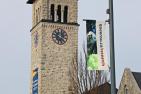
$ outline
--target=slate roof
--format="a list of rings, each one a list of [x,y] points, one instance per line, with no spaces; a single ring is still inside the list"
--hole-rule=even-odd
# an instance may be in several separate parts
[[[141,72],[132,72],[133,75],[140,89],[141,89]]]
[[[28,4],[34,4],[32,3],[36,0],[28,0],[27,3]]]

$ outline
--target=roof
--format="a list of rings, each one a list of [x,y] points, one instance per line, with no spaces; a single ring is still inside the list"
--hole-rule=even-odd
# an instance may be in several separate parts
[[[27,3],[28,4],[34,4],[32,3],[36,0],[28,0]]]
[[[133,75],[140,89],[141,89],[141,72],[132,72]]]
[[[95,87],[92,89],[88,91],[83,93],[84,94],[111,94],[111,84],[107,82],[99,86]],[[119,89],[116,89],[116,93],[118,90]]]

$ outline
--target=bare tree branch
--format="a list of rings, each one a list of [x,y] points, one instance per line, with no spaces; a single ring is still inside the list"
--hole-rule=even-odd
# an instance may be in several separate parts
[[[72,59],[72,64],[71,62],[69,70],[70,75],[74,88],[75,91],[79,93],[77,94],[88,94],[87,92],[96,87],[106,82],[107,80],[107,78],[105,74],[104,76],[104,71],[96,70],[92,70],[94,71],[87,70],[87,53],[85,48],[85,44],[83,44],[83,52],[80,52],[79,59],[78,61],[77,58],[78,60],[77,53],[78,55],[77,51],[73,54],[75,54],[73,58]]]

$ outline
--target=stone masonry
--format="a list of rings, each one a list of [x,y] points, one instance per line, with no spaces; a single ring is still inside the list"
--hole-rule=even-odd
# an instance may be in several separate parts
[[[78,39],[78,32],[77,15],[78,8],[77,4],[78,0],[29,0],[29,2],[32,2],[32,18],[31,41],[32,46],[31,49],[32,49],[31,56],[32,59],[31,64],[31,71],[32,71],[36,68],[38,68],[39,79],[38,80],[38,94],[77,94],[77,90],[75,86],[76,82],[72,79],[76,79],[76,75],[71,76],[72,71],[75,72],[75,70],[73,66],[77,67],[77,59]],[[67,16],[68,22],[64,24],[62,19],[61,22],[50,22],[51,18],[50,11],[51,4],[54,4],[54,11],[56,12],[58,4],[59,5],[61,5],[61,11],[62,15],[60,16],[63,16],[63,8],[64,6],[68,6],[68,18]],[[56,44],[52,39],[52,32],[59,28],[63,29],[67,34],[68,36],[67,42],[65,44],[61,45]],[[30,89],[30,94],[33,94],[32,89],[32,80],[33,78],[31,74]],[[35,39],[36,33],[38,33],[37,42],[37,47],[35,47]],[[55,19],[57,19],[56,16],[55,14]]]
[[[117,94],[141,94],[141,91],[132,73],[130,69],[126,68],[123,74],[122,79],[120,83],[120,86]]]

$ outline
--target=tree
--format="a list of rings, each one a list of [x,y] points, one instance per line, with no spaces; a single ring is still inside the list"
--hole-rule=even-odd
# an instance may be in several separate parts
[[[73,81],[74,91],[78,93],[79,94],[87,94],[84,92],[87,92],[94,88],[95,87],[96,87],[106,82],[108,82],[107,75],[108,74],[104,74],[108,72],[107,71],[93,70],[94,71],[87,70],[87,56],[85,48],[85,46],[83,46],[83,52],[81,52],[79,56],[79,60],[77,60],[78,57],[76,52],[75,55],[76,55],[72,60],[71,67],[74,67],[69,69],[73,69],[74,70],[70,70],[71,81]]]

